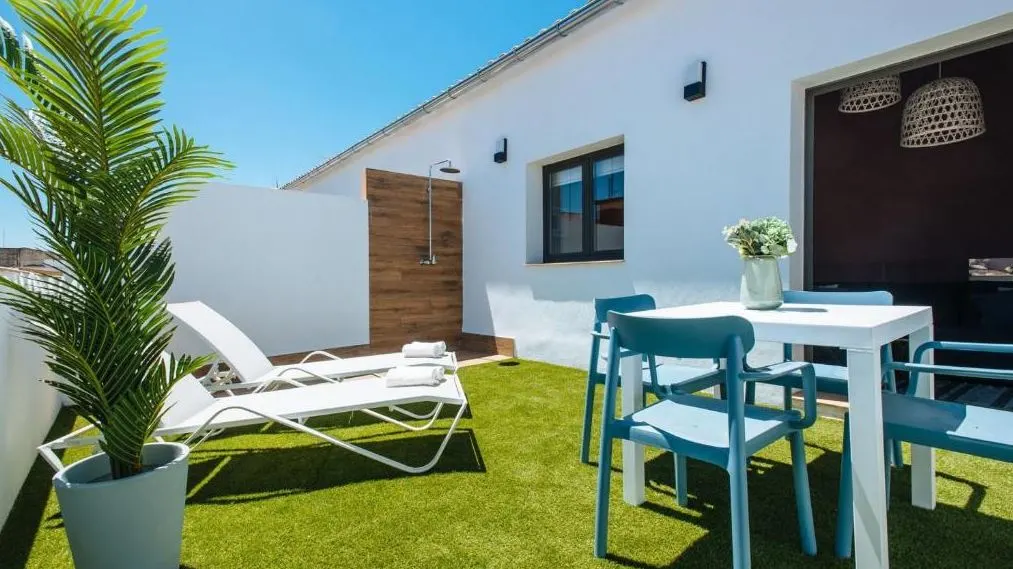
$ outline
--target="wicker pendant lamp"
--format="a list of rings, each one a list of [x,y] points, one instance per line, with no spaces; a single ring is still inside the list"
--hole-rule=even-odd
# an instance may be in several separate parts
[[[986,130],[984,118],[982,97],[975,83],[968,78],[954,77],[952,78],[940,78],[917,89],[905,102],[902,121],[901,146],[907,148],[935,147],[964,141],[983,134]]]
[[[864,81],[848,87],[842,90],[840,103],[838,109],[841,113],[864,113],[884,109],[900,102],[902,98],[900,76],[896,74]]]

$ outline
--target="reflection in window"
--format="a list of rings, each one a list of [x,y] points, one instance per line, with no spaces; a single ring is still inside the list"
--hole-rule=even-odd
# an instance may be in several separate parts
[[[554,255],[580,253],[583,248],[583,196],[582,169],[579,165],[552,173],[550,177],[549,217],[550,252]]]
[[[624,155],[619,155],[600,160],[594,161],[594,251],[600,251],[623,250],[624,186]]]

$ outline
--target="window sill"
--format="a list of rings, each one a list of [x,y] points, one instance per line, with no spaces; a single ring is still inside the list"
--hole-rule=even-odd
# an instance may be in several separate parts
[[[596,260],[574,261],[550,262],[526,263],[523,265],[526,267],[555,267],[564,266],[587,265],[602,265],[621,264],[625,263],[625,259],[610,259],[606,260]]]

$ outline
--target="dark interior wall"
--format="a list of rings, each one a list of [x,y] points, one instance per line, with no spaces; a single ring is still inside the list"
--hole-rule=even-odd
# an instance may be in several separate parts
[[[987,133],[969,141],[934,148],[906,149],[899,146],[903,102],[881,111],[851,115],[838,112],[839,91],[816,97],[814,110],[813,231],[813,280],[816,285],[831,283],[967,283],[967,258],[1013,256],[1013,43],[943,63],[942,76],[971,78],[982,92]],[[934,65],[902,74],[904,101],[918,87],[938,77],[938,67]]]

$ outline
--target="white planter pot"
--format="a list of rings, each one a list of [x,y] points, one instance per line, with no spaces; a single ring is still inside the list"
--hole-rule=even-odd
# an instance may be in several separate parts
[[[151,443],[144,447],[143,462],[152,469],[138,475],[117,480],[109,479],[110,470],[107,455],[101,453],[72,464],[57,473],[53,480],[76,569],[179,569],[183,516],[186,496],[189,447],[178,443]]]
[[[746,309],[765,310],[775,309],[783,304],[783,291],[777,259],[773,257],[745,257],[743,261],[743,269],[740,288],[740,301]]]

